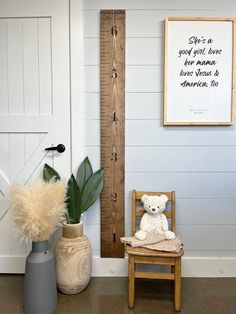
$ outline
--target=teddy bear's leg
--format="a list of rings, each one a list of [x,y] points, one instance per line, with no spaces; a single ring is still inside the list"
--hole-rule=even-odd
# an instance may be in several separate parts
[[[165,234],[166,239],[169,240],[175,239],[175,237],[176,237],[174,232],[170,231],[166,231]]]
[[[147,232],[146,232],[142,230],[138,230],[135,234],[135,237],[139,240],[145,240],[147,236]]]

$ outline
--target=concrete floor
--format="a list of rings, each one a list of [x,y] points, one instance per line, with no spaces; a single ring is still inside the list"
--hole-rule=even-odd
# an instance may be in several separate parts
[[[173,286],[171,282],[165,281],[136,280],[136,304],[134,310],[128,310],[127,305],[127,278],[92,278],[89,285],[86,290],[77,295],[71,296],[59,294],[59,302],[57,310],[54,314],[124,314],[128,313],[147,314],[168,314],[175,313],[173,302]],[[182,309],[181,313],[192,314],[236,314],[236,278],[183,278],[182,285]],[[23,275],[0,275],[0,314],[22,314]]]

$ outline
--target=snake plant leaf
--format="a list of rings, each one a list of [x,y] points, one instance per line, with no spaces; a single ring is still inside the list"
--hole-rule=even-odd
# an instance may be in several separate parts
[[[83,161],[78,169],[76,177],[76,180],[81,192],[83,192],[85,186],[89,179],[92,175],[93,174],[93,170],[90,162],[88,157],[86,157]]]
[[[45,164],[43,170],[43,178],[45,182],[48,182],[54,177],[56,181],[61,179],[59,174],[51,167],[47,164]]]
[[[104,173],[103,169],[100,169],[91,176],[87,182],[84,188],[82,198],[82,207],[81,205],[82,212],[86,211],[97,199],[99,196],[101,192],[103,187],[103,183]]]
[[[69,220],[70,220],[69,223],[78,223],[80,222],[81,212],[81,208],[82,194],[79,187],[73,174],[72,174],[67,184],[68,189],[67,190],[67,204]]]

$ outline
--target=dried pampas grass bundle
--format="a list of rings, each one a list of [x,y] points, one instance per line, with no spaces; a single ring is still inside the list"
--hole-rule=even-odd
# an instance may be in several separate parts
[[[66,207],[65,201],[66,197],[66,185],[61,181],[52,180],[49,182],[45,182],[41,179],[38,180],[27,186],[12,185],[11,192],[11,200],[12,204],[11,209],[13,212],[15,222],[23,234],[23,239],[34,241],[34,242],[47,240],[56,229],[61,222],[65,219]]]

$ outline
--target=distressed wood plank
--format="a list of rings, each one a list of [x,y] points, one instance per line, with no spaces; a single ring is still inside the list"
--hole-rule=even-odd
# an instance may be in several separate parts
[[[100,100],[101,106],[101,164],[105,174],[103,190],[101,196],[101,257],[124,257],[124,248],[119,238],[124,234],[124,144],[125,96],[125,10],[115,11],[101,10],[100,36],[101,40],[100,51],[100,76],[101,86],[100,84],[101,96]]]

